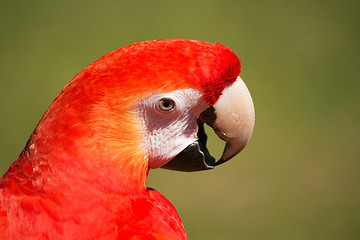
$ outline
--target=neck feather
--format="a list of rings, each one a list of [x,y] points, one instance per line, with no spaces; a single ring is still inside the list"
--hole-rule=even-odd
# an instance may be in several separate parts
[[[55,111],[50,107],[34,131],[22,153],[6,174],[2,184],[21,180],[21,185],[25,181],[32,191],[42,191],[49,192],[64,191],[87,191],[91,188],[112,194],[130,194],[134,192],[145,191],[148,172],[148,162],[140,140],[140,131],[136,128],[141,124],[128,124],[124,127],[120,122],[135,122],[136,115],[121,114],[122,118],[127,117],[126,121],[120,118],[115,122],[108,119],[106,113],[91,118],[91,122],[72,113],[71,109],[63,112]]]

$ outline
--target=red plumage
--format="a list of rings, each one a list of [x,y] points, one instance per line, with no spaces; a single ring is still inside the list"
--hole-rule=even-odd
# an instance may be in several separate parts
[[[186,239],[184,228],[174,207],[160,193],[146,188],[146,180],[149,169],[145,151],[142,147],[141,130],[133,108],[139,100],[156,92],[166,92],[188,88],[196,88],[202,91],[206,101],[211,105],[218,99],[226,85],[234,81],[240,72],[240,62],[232,51],[220,44],[213,44],[191,40],[175,39],[171,40],[157,40],[133,44],[111,52],[88,66],[73,79],[57,97],[43,116],[18,159],[14,162],[1,180],[0,239]]]

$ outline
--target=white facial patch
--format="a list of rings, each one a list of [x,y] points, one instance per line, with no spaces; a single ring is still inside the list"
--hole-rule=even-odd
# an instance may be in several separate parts
[[[165,164],[178,154],[190,144],[197,140],[197,136],[196,136],[198,127],[196,121],[200,113],[206,109],[207,104],[202,97],[202,93],[198,90],[194,89],[185,89],[167,93],[157,93],[144,100],[140,101],[138,108],[140,118],[143,124],[143,134],[145,142],[145,146],[148,154],[149,164],[150,168],[158,168]]]

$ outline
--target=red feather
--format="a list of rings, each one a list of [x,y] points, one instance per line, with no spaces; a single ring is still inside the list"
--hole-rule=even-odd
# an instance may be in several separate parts
[[[209,105],[217,100],[225,86],[234,81],[240,72],[240,62],[232,51],[220,44],[214,44],[190,40],[175,39],[148,41],[127,46],[114,51],[94,62],[77,75],[63,90],[53,102],[40,121],[18,159],[12,164],[0,183],[0,239],[13,239],[186,239],[184,228],[174,207],[158,192],[146,189],[146,180],[148,172],[148,164],[142,144],[141,129],[137,115],[133,109],[139,100],[156,92],[164,92],[192,87],[202,90]]]

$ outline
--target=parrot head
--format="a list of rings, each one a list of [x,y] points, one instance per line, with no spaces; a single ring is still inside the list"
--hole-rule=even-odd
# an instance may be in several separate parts
[[[252,133],[255,119],[253,101],[245,84],[239,76],[240,72],[240,61],[232,51],[219,43],[213,44],[198,41],[174,39],[175,40],[160,40],[147,42],[131,46],[136,48],[141,47],[146,57],[140,57],[137,63],[147,67],[139,67],[142,71],[146,71],[146,86],[151,85],[157,87],[149,92],[147,88],[148,96],[140,100],[137,108],[143,129],[146,150],[150,168],[156,168],[160,167],[180,171],[196,171],[210,169],[229,160],[242,150],[248,142]],[[211,155],[206,146],[207,137],[204,128],[204,124],[210,125],[221,139],[226,142],[225,148],[221,158],[217,161]],[[149,51],[152,47],[155,51]]]
[[[105,166],[111,166],[110,171],[126,172],[127,178],[142,179],[137,173],[147,173],[149,168],[164,168],[182,171],[195,171],[211,169],[229,160],[242,150],[248,142],[252,133],[254,124],[254,107],[249,91],[240,77],[240,60],[230,49],[219,43],[213,44],[194,40],[176,39],[166,39],[142,42],[123,47],[112,52],[95,61],[78,74],[69,82],[47,110],[29,141],[23,154],[30,155],[37,150],[37,156],[46,155],[47,164],[53,167],[58,165],[58,169],[64,168],[64,162],[82,169],[105,169]],[[204,129],[204,124],[209,125],[226,144],[221,158],[217,161],[211,156],[206,146],[207,138]],[[111,173],[102,173],[101,178]]]

